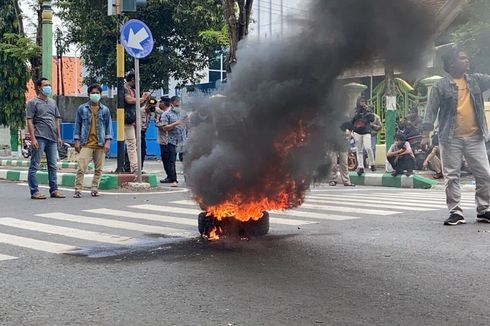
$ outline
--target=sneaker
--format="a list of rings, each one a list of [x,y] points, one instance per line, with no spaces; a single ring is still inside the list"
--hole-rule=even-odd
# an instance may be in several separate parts
[[[73,198],[82,198],[82,195],[80,191],[75,191],[74,196],[73,194]]]
[[[476,221],[479,222],[486,223],[490,223],[490,211],[488,211],[482,214],[478,215],[477,214]]]
[[[375,165],[371,165],[370,168],[372,172],[375,172],[376,170],[376,166]]]
[[[345,183],[344,186],[353,187],[357,186],[356,185],[352,183]]]
[[[395,177],[399,175],[400,174],[396,171],[392,171],[394,172],[391,172],[392,177]]]
[[[329,184],[329,186],[336,186],[337,184],[337,182],[335,181],[330,181]]]
[[[359,168],[357,172],[358,176],[360,176],[364,174],[364,168]]]
[[[164,184],[162,183],[172,183],[172,181],[170,179],[166,178],[165,179],[161,179],[160,182],[160,183]]]
[[[463,216],[454,213],[450,215],[449,218],[444,221],[444,225],[449,225],[454,226],[460,224],[465,224],[466,222]]]

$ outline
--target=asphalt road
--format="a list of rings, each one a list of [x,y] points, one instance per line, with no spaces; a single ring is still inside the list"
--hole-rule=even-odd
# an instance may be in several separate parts
[[[99,198],[91,198],[37,201],[29,200],[26,186],[0,181],[0,325],[344,325],[490,325],[488,268],[489,264],[490,225],[474,224],[474,208],[471,203],[472,193],[464,193],[468,225],[448,227],[441,225],[446,216],[442,192],[379,188],[318,187],[310,195],[306,206],[288,215],[271,214],[277,219],[268,236],[251,239],[226,239],[215,242],[202,241],[198,236],[189,200],[190,194],[183,189],[152,194],[107,194]],[[78,247],[77,255],[47,253],[47,243]],[[142,231],[152,227],[173,230],[166,237]],[[166,216],[166,222],[157,221],[154,216]],[[98,237],[113,243],[105,245]]]

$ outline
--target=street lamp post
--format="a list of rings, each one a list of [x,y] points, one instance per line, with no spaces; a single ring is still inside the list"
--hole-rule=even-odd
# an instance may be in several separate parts
[[[42,76],[50,80],[51,82],[52,76],[52,53],[53,49],[52,38],[52,24],[53,13],[50,0],[44,0],[42,4]]]

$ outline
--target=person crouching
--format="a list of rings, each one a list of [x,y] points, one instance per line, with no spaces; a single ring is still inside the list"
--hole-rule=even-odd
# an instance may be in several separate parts
[[[393,169],[392,176],[396,176],[402,174],[406,171],[406,175],[408,176],[412,175],[415,165],[415,158],[412,150],[410,144],[402,133],[397,133],[395,136],[395,142],[390,148],[387,154],[387,158]]]

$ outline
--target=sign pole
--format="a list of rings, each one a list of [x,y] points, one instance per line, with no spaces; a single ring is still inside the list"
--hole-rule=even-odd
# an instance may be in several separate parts
[[[135,75],[136,109],[136,130],[137,160],[138,164],[137,171],[137,182],[140,183],[142,182],[142,174],[141,145],[141,119],[140,96],[140,82],[139,63],[139,59],[135,57],[134,61],[135,65]]]

